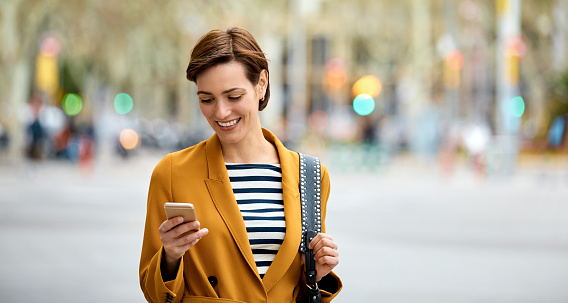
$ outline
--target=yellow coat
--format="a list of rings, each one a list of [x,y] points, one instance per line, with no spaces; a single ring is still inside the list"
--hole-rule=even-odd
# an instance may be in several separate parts
[[[235,199],[224,162],[220,142],[216,135],[192,147],[166,155],[154,169],[149,187],[146,222],[140,265],[140,282],[144,295],[149,302],[168,302],[168,296],[172,302],[295,302],[296,297],[303,292],[305,287],[304,269],[299,250],[301,238],[301,212],[299,186],[299,161],[298,154],[287,149],[271,132],[263,129],[264,137],[276,146],[281,164],[286,233],[282,246],[262,280],[258,274],[243,219]],[[182,257],[178,273],[174,280],[163,282],[160,269],[163,248],[157,229],[166,219],[163,207],[165,202],[193,202],[201,228],[209,228],[209,234],[204,237]],[[342,287],[340,279],[332,272],[320,281],[323,302],[328,302],[339,293]],[[327,168],[322,167],[322,220],[325,218],[330,186]],[[325,219],[321,229],[325,232]]]

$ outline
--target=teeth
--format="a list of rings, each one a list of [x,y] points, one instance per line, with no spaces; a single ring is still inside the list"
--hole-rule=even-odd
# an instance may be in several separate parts
[[[217,121],[218,124],[223,127],[229,127],[234,125],[241,119],[239,118],[237,119],[236,119],[232,121],[225,123]]]

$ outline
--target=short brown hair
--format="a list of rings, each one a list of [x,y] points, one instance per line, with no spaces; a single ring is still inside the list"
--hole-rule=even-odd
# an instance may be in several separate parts
[[[268,71],[268,61],[254,37],[247,31],[243,29],[233,27],[224,31],[218,30],[213,30],[201,37],[192,50],[190,61],[186,71],[186,76],[188,80],[195,82],[198,75],[207,69],[220,64],[225,64],[234,61],[241,63],[245,68],[246,77],[254,85],[258,84],[260,74],[262,70]],[[263,99],[259,100],[259,111],[263,110],[267,105],[270,95],[270,84],[268,80],[266,91]]]

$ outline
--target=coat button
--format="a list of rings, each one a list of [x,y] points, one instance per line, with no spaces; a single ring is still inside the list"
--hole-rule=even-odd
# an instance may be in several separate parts
[[[210,283],[212,287],[213,287],[217,286],[218,282],[218,279],[214,276],[210,276],[209,275],[208,280]]]

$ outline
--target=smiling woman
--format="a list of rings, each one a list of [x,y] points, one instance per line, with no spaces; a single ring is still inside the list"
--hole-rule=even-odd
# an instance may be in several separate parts
[[[155,168],[150,183],[144,239],[140,264],[140,284],[148,302],[291,302],[304,298],[307,291],[304,270],[303,254],[299,252],[302,227],[299,187],[299,154],[289,150],[269,131],[261,127],[259,114],[266,106],[270,96],[268,63],[262,51],[250,33],[237,27],[224,31],[214,30],[202,37],[193,49],[187,72],[187,79],[196,83],[201,113],[215,132],[211,138],[196,145],[167,155]],[[327,168],[321,165],[321,232],[309,243],[316,260],[316,276],[323,302],[330,302],[342,288],[341,280],[331,271],[339,262],[338,246],[329,235],[325,234],[325,217],[330,188]],[[200,221],[184,222],[179,218],[167,219],[163,209],[165,202],[191,202]]]
[[[261,129],[258,111],[267,88],[268,79],[266,70],[261,71],[258,81],[255,86],[247,79],[244,66],[240,63],[234,61],[229,63],[216,65],[202,72],[196,79],[198,89],[199,105],[201,112],[212,128],[216,132],[224,147],[225,162],[245,162],[250,159],[242,158],[242,156],[251,158],[260,156],[255,151],[255,145],[262,143],[259,147],[263,152],[259,153],[266,155],[266,161],[273,163],[279,163],[277,154],[274,146],[265,140]]]

